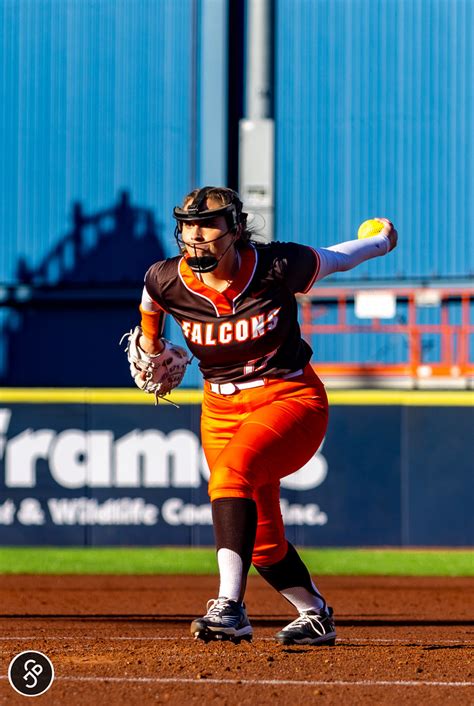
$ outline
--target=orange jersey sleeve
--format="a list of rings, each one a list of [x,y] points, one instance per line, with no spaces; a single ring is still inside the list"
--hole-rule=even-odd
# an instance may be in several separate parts
[[[164,327],[165,311],[145,311],[140,304],[141,320],[141,327],[145,336],[153,340],[160,338],[163,334]]]
[[[141,315],[141,327],[144,335],[151,340],[155,340],[162,337],[164,330],[165,312],[156,301],[151,298],[145,287],[143,291],[141,303],[139,307]]]

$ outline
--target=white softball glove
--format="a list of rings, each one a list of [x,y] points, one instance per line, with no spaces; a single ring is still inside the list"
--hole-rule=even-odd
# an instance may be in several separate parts
[[[158,354],[154,355],[146,353],[139,345],[139,340],[143,330],[137,325],[133,330],[123,335],[121,342],[126,338],[127,342],[125,350],[130,366],[130,371],[135,384],[144,391],[155,395],[156,401],[168,394],[181,383],[190,360],[187,351],[165,339],[161,339],[166,347]],[[142,372],[146,372],[143,380]]]

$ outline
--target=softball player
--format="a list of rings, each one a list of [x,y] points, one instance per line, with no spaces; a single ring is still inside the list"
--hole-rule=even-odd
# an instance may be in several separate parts
[[[201,426],[202,442],[210,470],[209,489],[220,579],[218,597],[208,602],[206,615],[191,622],[191,634],[203,640],[251,640],[252,630],[243,601],[247,575],[251,562],[265,580],[294,606],[299,616],[275,636],[283,644],[334,644],[336,634],[332,611],[312,580],[296,550],[286,539],[280,508],[280,479],[298,470],[317,452],[327,429],[328,405],[324,387],[310,365],[311,349],[300,335],[295,294],[309,291],[315,282],[334,272],[348,270],[369,259],[384,255],[395,247],[398,233],[386,218],[381,234],[362,240],[353,240],[326,248],[314,249],[293,243],[273,242],[265,245],[252,242],[238,193],[227,188],[205,187],[187,194],[181,207],[175,207],[176,233],[181,255],[155,263],[146,274],[141,306],[142,348],[151,355],[161,352],[164,314],[171,314],[181,327],[188,346],[199,361],[204,380],[204,395]]]

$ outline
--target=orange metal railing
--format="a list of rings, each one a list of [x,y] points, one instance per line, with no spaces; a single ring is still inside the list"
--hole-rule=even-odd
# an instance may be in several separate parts
[[[474,353],[469,339],[474,333],[474,289],[455,287],[435,289],[419,288],[376,288],[386,293],[390,293],[396,298],[397,308],[402,304],[406,315],[402,321],[399,315],[390,320],[378,318],[372,318],[368,324],[366,318],[360,323],[348,323],[349,307],[351,311],[358,293],[376,291],[368,288],[317,287],[299,299],[302,334],[310,344],[313,336],[336,336],[342,334],[360,335],[370,333],[384,333],[403,336],[407,344],[408,354],[405,361],[387,363],[383,361],[373,362],[315,361],[315,368],[325,378],[350,376],[390,378],[401,377],[438,381],[442,378],[461,381],[472,379],[474,375]],[[423,358],[423,337],[427,334],[440,337],[440,352],[437,361],[427,363]],[[439,309],[438,323],[419,323],[419,309],[428,306]],[[321,323],[329,306],[336,307],[336,323]],[[461,310],[456,323],[451,322],[450,308],[454,303]]]

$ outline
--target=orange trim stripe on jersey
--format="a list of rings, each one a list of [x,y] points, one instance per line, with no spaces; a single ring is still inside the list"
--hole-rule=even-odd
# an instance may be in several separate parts
[[[316,260],[316,266],[315,271],[308,285],[302,292],[302,293],[306,293],[310,290],[318,276],[320,269],[320,258],[318,252],[310,246],[306,246],[314,253]]]
[[[187,263],[185,256],[178,262],[178,272],[182,282],[187,289],[197,295],[207,300],[213,305],[218,317],[235,313],[234,305],[237,298],[242,295],[250,283],[255,271],[257,262],[257,253],[255,248],[251,245],[240,251],[241,259],[241,265],[233,284],[224,292],[219,292],[199,280]]]

